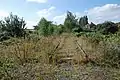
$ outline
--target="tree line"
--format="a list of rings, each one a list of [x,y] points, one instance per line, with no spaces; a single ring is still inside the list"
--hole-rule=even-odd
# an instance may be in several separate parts
[[[56,35],[61,34],[65,32],[66,33],[72,33],[76,32],[74,33],[87,32],[93,32],[100,33],[106,35],[110,34],[110,33],[114,34],[115,33],[119,30],[118,24],[115,23],[110,21],[105,21],[104,23],[98,24],[97,25],[92,22],[90,23],[88,23],[88,17],[86,16],[80,17],[82,18],[77,18],[77,16],[72,13],[73,12],[67,11],[67,15],[63,24],[57,25],[52,22],[53,21],[48,21],[47,19],[43,18],[40,19],[39,23],[35,26],[34,27],[35,32],[39,35],[43,36]],[[23,18],[19,18],[17,15],[13,15],[12,13],[7,17],[5,17],[5,19],[0,21],[0,39],[1,41],[7,39],[9,39],[11,37],[25,37],[26,33],[27,35],[26,28],[26,23],[24,19]]]
[[[51,22],[53,21],[48,21],[44,18],[41,19],[37,26],[36,25],[34,29],[38,31],[39,34],[46,36],[54,34],[60,34],[64,32],[70,33],[73,32],[78,32],[76,33],[83,32],[95,32],[100,33],[105,35],[109,34],[113,33],[112,34],[116,33],[119,29],[117,24],[113,22],[109,21],[105,21],[104,23],[98,24],[97,25],[92,22],[90,23],[88,23],[88,17],[86,16],[80,17],[82,18],[77,18],[77,16],[72,13],[68,11],[67,14],[66,18],[65,19],[64,24],[56,25]]]

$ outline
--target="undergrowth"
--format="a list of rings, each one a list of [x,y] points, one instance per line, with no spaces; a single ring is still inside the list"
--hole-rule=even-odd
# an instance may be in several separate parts
[[[104,36],[103,34],[102,37],[98,35],[95,35],[91,37],[89,36],[83,36],[78,38],[78,39],[82,38],[84,42],[86,39],[86,42],[81,43],[84,44],[83,49],[87,48],[94,49],[92,52],[86,50],[86,53],[89,55],[94,63],[87,63],[83,65],[79,64],[75,65],[74,64],[74,63],[68,66],[74,65],[69,68],[73,70],[67,70],[61,67],[59,63],[57,63],[58,59],[57,54],[60,52],[58,52],[61,48],[61,41],[63,37],[61,36],[53,36],[45,37],[20,39],[16,39],[16,38],[5,41],[0,44],[0,79],[3,80],[18,80],[16,79],[23,80],[56,80],[66,79],[66,77],[70,80],[70,78],[73,79],[77,80],[80,79],[86,79],[91,76],[98,76],[96,77],[100,76],[95,74],[97,73],[95,70],[97,66],[97,71],[101,70],[101,72],[97,72],[101,75],[105,77],[111,77],[108,79],[104,78],[103,80],[118,80],[120,79],[119,74],[120,74],[119,70],[120,66],[120,49],[119,51],[120,46],[118,42],[119,42],[119,34],[117,33],[118,34]],[[96,56],[97,55],[98,56],[93,59],[92,59],[93,55],[94,52]],[[96,47],[89,46],[87,45],[93,44]],[[89,80],[96,80],[98,79],[90,78],[92,79],[87,79]],[[87,78],[86,75],[85,74],[81,74],[85,72],[87,75]],[[117,37],[115,40],[114,37],[117,36]],[[80,72],[83,71],[82,73]],[[76,78],[74,77],[77,76]],[[84,76],[83,78],[81,77]],[[104,76],[103,74],[104,72]]]

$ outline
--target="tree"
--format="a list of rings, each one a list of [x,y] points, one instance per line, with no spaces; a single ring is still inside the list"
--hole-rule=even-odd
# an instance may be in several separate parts
[[[2,22],[4,21],[0,21],[0,33],[2,33],[2,29],[3,27],[2,28],[3,24]]]
[[[117,27],[118,26],[120,32],[120,22],[116,23]]]
[[[96,27],[96,26],[92,21],[90,24],[90,28],[95,29]]]
[[[92,22],[88,25],[90,26],[89,30],[91,31],[95,31],[96,29],[96,25]]]
[[[60,24],[61,25],[55,25],[54,30],[54,34],[57,34],[58,35],[63,33],[64,31],[65,33],[65,29],[64,25]]]
[[[61,33],[65,32],[65,29],[64,25],[61,24],[57,26],[60,28],[59,33]]]
[[[0,27],[3,33],[5,33],[12,37],[21,37],[25,35],[25,24],[26,26],[25,20],[22,19],[24,18],[20,18],[16,15],[13,15],[11,12],[10,16],[6,17],[5,18],[4,20],[0,21]]]
[[[83,29],[84,27],[84,26],[88,24],[88,17],[86,16],[84,16],[80,18],[79,21],[79,27],[80,25]]]
[[[108,21],[105,22],[101,24],[98,24],[97,27],[97,31],[102,32],[100,33],[106,34],[113,33],[114,34],[117,30],[118,32],[118,27],[115,23]]]
[[[67,16],[66,16],[64,24],[66,32],[72,32],[72,29],[76,27],[77,27],[77,21],[76,16],[71,13],[72,12],[67,11]]]
[[[37,25],[32,27],[35,29],[33,30],[38,30],[39,28]]]
[[[54,24],[51,23],[53,22],[49,22],[49,28],[48,26],[49,34],[50,35],[52,35],[54,32]]]
[[[41,18],[40,22],[38,24],[38,28],[37,26],[38,32],[41,34],[39,35],[47,36],[53,34],[54,30],[54,29],[53,25],[51,21],[47,21],[45,18]]]

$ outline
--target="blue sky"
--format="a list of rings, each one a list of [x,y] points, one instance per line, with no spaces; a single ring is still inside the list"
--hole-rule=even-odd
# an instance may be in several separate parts
[[[79,17],[86,15],[88,16],[89,20],[89,22],[100,23],[105,22],[103,21],[108,21],[108,20],[116,22],[120,21],[120,0],[1,0],[0,5],[0,18],[2,19],[7,16],[8,16],[10,12],[24,18],[26,20],[27,26],[28,28],[32,28],[32,26],[37,24],[42,16],[49,20],[56,22],[56,24],[58,24],[63,23],[66,15],[66,11],[68,10],[72,12]]]

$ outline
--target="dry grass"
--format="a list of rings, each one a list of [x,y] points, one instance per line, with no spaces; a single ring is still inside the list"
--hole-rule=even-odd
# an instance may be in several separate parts
[[[43,65],[41,66],[43,70],[47,69],[45,72],[50,70],[52,70],[48,68],[50,66],[52,67],[51,64],[53,64],[54,66],[56,58],[55,56],[56,54],[55,53],[58,53],[56,51],[58,48],[56,48],[57,45],[59,46],[57,43],[59,43],[59,42],[57,42],[57,41],[55,37],[50,37],[49,39],[48,37],[44,37],[39,40],[38,41],[36,40],[36,42],[34,40],[27,40],[27,39],[25,40],[24,39],[19,40],[19,41],[15,40],[15,42],[13,43],[11,45],[9,44],[9,45],[5,45],[5,44],[2,45],[1,43],[0,48],[1,50],[0,50],[0,55],[1,57],[0,57],[0,63],[2,63],[0,65],[2,70],[1,70],[1,74],[3,73],[3,75],[0,75],[1,76],[0,79],[4,79],[5,76],[7,78],[8,77],[9,79],[13,79],[15,77],[13,76],[14,74],[17,74],[18,73],[19,75],[16,75],[16,78],[17,76],[19,77],[19,76],[24,77],[24,76],[22,76],[22,73],[21,72],[19,72],[19,69],[17,73],[14,73],[14,68],[17,68],[18,69],[20,68],[22,72],[22,69],[23,69],[23,73],[24,71],[27,71],[26,74],[31,72],[30,70],[31,70],[39,65]],[[11,70],[13,69],[13,72],[11,72],[9,71],[9,66]],[[46,65],[47,63],[48,67],[44,67],[44,65]],[[13,75],[11,73],[14,73]],[[10,66],[12,66],[12,68]],[[40,67],[39,68],[41,69]],[[55,42],[53,43],[53,42]],[[35,66],[35,65],[37,65]],[[2,72],[2,71],[4,71]],[[7,65],[8,65],[8,66]],[[5,68],[6,67],[6,68]],[[23,67],[23,68],[22,67]],[[43,69],[44,68],[44,69]],[[48,68],[48,69],[47,68]],[[49,69],[49,70],[48,70]],[[50,72],[51,72],[51,71]],[[3,73],[4,72],[4,73]]]
[[[56,36],[42,37],[38,39],[12,39],[11,42],[9,41],[4,42],[4,44],[0,44],[0,79],[3,80],[119,80],[118,74],[120,73],[114,72],[116,75],[109,75],[109,74],[113,73],[109,71],[109,68],[105,68],[97,66],[93,66],[93,62],[91,66],[91,61],[99,61],[101,58],[103,52],[104,52],[103,48],[102,43],[96,44],[98,43],[90,43],[88,39],[82,37],[78,38],[71,35],[63,34],[65,35],[60,36]],[[76,43],[77,40],[81,47],[84,51],[82,51]],[[88,60],[86,56],[86,54],[88,56]],[[115,79],[116,77],[117,76],[118,79]],[[101,78],[98,76],[102,76]],[[65,59],[64,60],[64,61],[61,60]],[[70,60],[67,59],[69,58]],[[83,64],[85,65],[80,65]],[[86,62],[87,60],[87,64]]]

